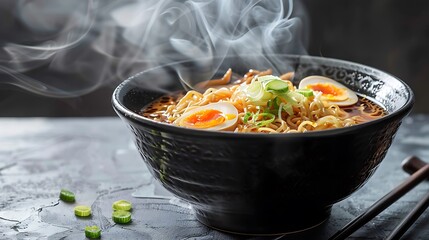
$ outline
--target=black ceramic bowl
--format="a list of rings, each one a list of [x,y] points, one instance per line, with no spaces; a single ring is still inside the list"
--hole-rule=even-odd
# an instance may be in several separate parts
[[[402,120],[411,110],[414,98],[411,90],[403,81],[376,69],[355,63],[332,59],[306,56],[275,56],[281,59],[282,64],[275,64],[269,61],[262,64],[259,60],[257,67],[271,67],[276,74],[294,70],[296,82],[306,76],[316,74],[326,76],[341,82],[353,90],[374,100],[387,110],[388,115],[376,120],[347,128],[301,133],[271,135],[267,134],[241,134],[229,132],[218,132],[187,129],[155,122],[144,118],[138,114],[143,107],[164,94],[159,88],[174,90],[182,85],[168,85],[169,79],[178,84],[180,77],[186,81],[207,79],[211,66],[200,62],[210,62],[210,58],[199,61],[175,63],[143,72],[123,82],[113,93],[113,105],[116,112],[132,131],[139,151],[154,177],[160,181],[164,187],[178,197],[185,200],[191,204],[199,221],[214,228],[232,232],[250,234],[272,234],[298,231],[317,226],[329,216],[332,205],[348,196],[362,186],[374,172],[384,158]],[[218,72],[221,76],[229,66],[236,72],[245,73],[250,68],[256,68],[250,58],[242,57],[238,59],[233,57],[225,59]]]

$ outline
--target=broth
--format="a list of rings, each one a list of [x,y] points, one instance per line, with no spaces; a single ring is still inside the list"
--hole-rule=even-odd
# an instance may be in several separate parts
[[[299,86],[295,87],[290,80],[291,74],[285,74],[279,77],[271,75],[271,70],[261,72],[251,71],[233,84],[230,84],[232,71],[228,70],[224,77],[220,80],[213,80],[202,82],[208,86],[204,93],[193,91],[163,96],[143,108],[140,113],[144,117],[154,121],[194,129],[243,132],[277,133],[300,132],[346,127],[370,121],[388,114],[383,108],[367,98],[358,95],[353,91],[335,80],[321,76],[309,76],[301,80]],[[214,87],[210,81],[216,83]]]
[[[183,92],[178,94],[174,94],[162,96],[143,108],[139,114],[146,118],[154,121],[166,123],[170,124],[174,122],[168,119],[168,114],[165,113],[170,105],[175,105],[179,102],[177,101],[184,96]],[[358,102],[351,106],[341,107],[348,115],[347,117],[359,117],[359,123],[370,121],[381,117],[386,115],[387,113],[382,107],[370,100],[364,97],[358,96]],[[367,113],[362,115],[362,112]]]

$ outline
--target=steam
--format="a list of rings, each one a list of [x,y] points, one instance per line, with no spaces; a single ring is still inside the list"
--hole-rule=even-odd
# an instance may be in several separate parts
[[[279,61],[271,54],[306,54],[306,45],[308,39],[305,10],[299,1],[290,0],[286,1],[276,0],[267,1],[257,0],[246,1],[214,0],[191,0],[181,1],[163,0],[127,1],[97,0],[78,1],[70,0],[21,0],[7,2],[15,8],[13,17],[19,25],[12,28],[15,37],[0,45],[0,74],[9,76],[2,82],[15,85],[32,92],[53,97],[73,97],[88,93],[103,85],[120,81],[131,75],[148,68],[178,61],[204,59],[208,62],[199,62],[210,67],[214,73],[222,63],[222,59],[228,56],[254,55],[267,56],[272,63]],[[6,13],[11,8],[4,2],[0,4],[0,14]],[[39,73],[39,69],[44,69],[45,73]]]

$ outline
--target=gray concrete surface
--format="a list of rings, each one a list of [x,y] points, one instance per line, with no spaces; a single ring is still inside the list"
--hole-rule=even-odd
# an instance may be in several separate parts
[[[118,118],[76,118],[72,119],[26,118],[0,118],[0,239],[84,239],[83,228],[87,225],[98,225],[102,230],[102,239],[277,239],[326,239],[385,194],[403,181],[408,175],[401,170],[400,162],[412,153],[429,162],[429,115],[417,115],[406,118],[386,158],[366,185],[348,198],[334,205],[331,216],[326,222],[314,230],[289,236],[264,238],[235,236],[213,230],[199,223],[192,214],[192,209],[185,203],[172,196],[153,179],[138,154],[131,139],[131,133]],[[423,182],[393,205],[351,236],[350,239],[384,239],[399,222],[429,190],[429,182]],[[132,223],[128,225],[116,225],[111,219],[111,204],[118,199],[125,199],[133,202]],[[403,239],[424,240],[429,234],[429,213],[425,212],[406,234]],[[73,213],[73,207],[84,204],[92,206],[93,216],[88,219],[76,218]],[[66,188],[76,192],[76,203],[69,204],[58,201],[58,195],[61,188]]]

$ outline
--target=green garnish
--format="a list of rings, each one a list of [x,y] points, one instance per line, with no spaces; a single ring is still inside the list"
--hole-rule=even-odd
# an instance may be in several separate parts
[[[250,117],[252,117],[253,114],[251,112],[247,112],[244,116],[243,119],[243,123],[245,123],[245,125],[248,121]]]
[[[243,123],[248,124],[246,123],[250,123],[258,127],[267,126],[275,120],[275,115],[271,113],[263,112],[265,113],[254,113],[248,112],[244,115],[243,119]]]
[[[276,114],[277,114],[277,112],[281,103],[282,103],[279,97],[277,95],[275,98],[271,99],[267,102],[267,108],[263,111],[266,112]]]
[[[119,201],[115,201],[112,206],[113,210],[123,210],[127,211],[131,210],[132,206],[132,205],[129,201],[123,200],[117,200]]]
[[[264,105],[270,100],[276,97],[280,96],[282,97],[287,94],[289,90],[289,86],[287,82],[275,76],[269,75],[265,76],[259,77],[254,81],[247,86],[243,87],[246,94],[249,99],[253,102],[258,105]],[[288,99],[288,103],[291,98]]]
[[[290,96],[293,95],[290,93],[284,93],[286,94],[282,94],[280,97],[284,99],[287,103],[289,103],[293,105],[297,103],[297,101],[296,101]],[[291,95],[288,95],[290,94],[291,94]]]
[[[262,89],[262,84],[259,82],[255,81],[248,85],[248,87],[246,89],[246,93],[248,97],[253,99],[258,97],[261,93]]]
[[[65,189],[61,189],[61,191],[59,197],[62,201],[67,202],[75,202],[75,194],[72,192]]]
[[[282,80],[279,77],[271,75],[264,75],[266,76],[262,76],[258,77],[258,81],[263,82],[268,82],[272,80]]]
[[[268,100],[271,99],[272,95],[271,93],[264,90],[262,83],[258,81],[255,81],[248,85],[248,86],[246,89],[246,93],[250,100],[254,102],[263,102]]]
[[[112,213],[112,218],[115,223],[121,224],[125,224],[130,222],[131,220],[131,213],[127,211],[121,210],[117,210]]]
[[[76,216],[81,217],[87,217],[91,215],[91,208],[88,206],[80,205],[82,206],[77,206],[74,208],[74,212]]]
[[[265,85],[265,89],[274,93],[285,93],[289,90],[289,86],[285,81],[281,80],[279,80],[275,79],[275,80],[270,81]]]
[[[252,83],[248,85],[243,85],[242,89],[250,101],[257,106],[265,106],[263,113],[246,113],[243,118],[243,123],[248,124],[252,124],[259,127],[262,126],[267,126],[275,120],[276,116],[281,118],[283,111],[290,115],[294,115],[293,107],[297,106],[301,102],[306,100],[304,99],[314,95],[313,91],[309,89],[290,90],[289,87],[288,81],[283,80],[276,76],[269,75],[263,76],[254,79]]]
[[[262,118],[262,120],[256,121],[254,122],[256,126],[262,127],[263,126],[267,126],[275,120],[275,115],[270,113],[259,113],[255,118],[255,119]]]
[[[293,110],[292,105],[291,103],[287,103],[283,105],[282,108],[284,111],[290,115],[293,115]]]
[[[299,89],[295,91],[297,92],[305,96],[305,97],[309,97],[314,96],[314,94],[312,90],[310,89]]]
[[[85,229],[85,236],[88,238],[92,239],[96,239],[101,237],[101,230],[98,226],[94,225],[95,226],[86,226]]]

